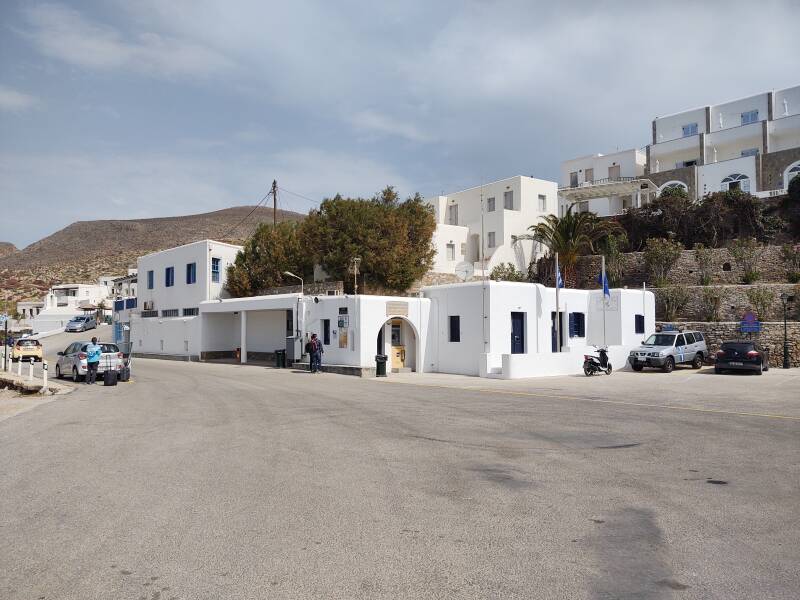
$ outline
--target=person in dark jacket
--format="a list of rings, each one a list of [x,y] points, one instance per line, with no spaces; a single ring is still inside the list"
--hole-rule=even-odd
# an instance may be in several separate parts
[[[316,334],[312,334],[310,340],[306,346],[306,349],[310,357],[310,369],[311,373],[321,372],[321,365],[322,355],[324,352],[323,346]]]

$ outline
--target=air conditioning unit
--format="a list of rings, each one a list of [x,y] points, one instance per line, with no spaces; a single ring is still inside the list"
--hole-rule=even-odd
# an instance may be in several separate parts
[[[145,301],[144,303],[143,310],[147,311],[152,310],[153,310],[153,301]]]

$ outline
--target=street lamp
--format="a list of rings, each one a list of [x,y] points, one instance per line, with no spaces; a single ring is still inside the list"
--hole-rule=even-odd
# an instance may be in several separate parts
[[[786,369],[790,368],[787,322],[787,309],[788,293],[782,292],[779,297],[783,305],[784,329],[783,356],[783,368]]]
[[[352,258],[354,279],[354,296],[355,294],[357,297],[358,289],[357,277],[359,273],[359,267],[362,259],[359,257]]]
[[[283,274],[287,276],[295,278],[299,280],[301,285],[301,294],[298,300],[298,306],[296,310],[296,336],[298,339],[301,338],[301,333],[300,329],[301,317],[300,313],[302,309],[301,304],[303,302],[304,294],[304,282],[303,278],[293,273],[288,271],[284,271]]]
[[[293,273],[288,271],[284,271],[283,274],[287,276],[295,278],[299,280],[301,285],[301,296],[304,295],[304,282],[303,278]]]

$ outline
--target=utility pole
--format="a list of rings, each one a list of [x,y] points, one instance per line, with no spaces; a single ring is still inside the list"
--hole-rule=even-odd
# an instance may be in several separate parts
[[[275,179],[273,181],[271,192],[273,199],[273,226],[276,226],[277,222],[277,183]]]

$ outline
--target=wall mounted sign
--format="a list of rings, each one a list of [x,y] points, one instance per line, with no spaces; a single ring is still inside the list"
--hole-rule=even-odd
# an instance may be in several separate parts
[[[392,301],[386,302],[386,315],[389,316],[395,315],[398,316],[408,316],[408,302]]]

